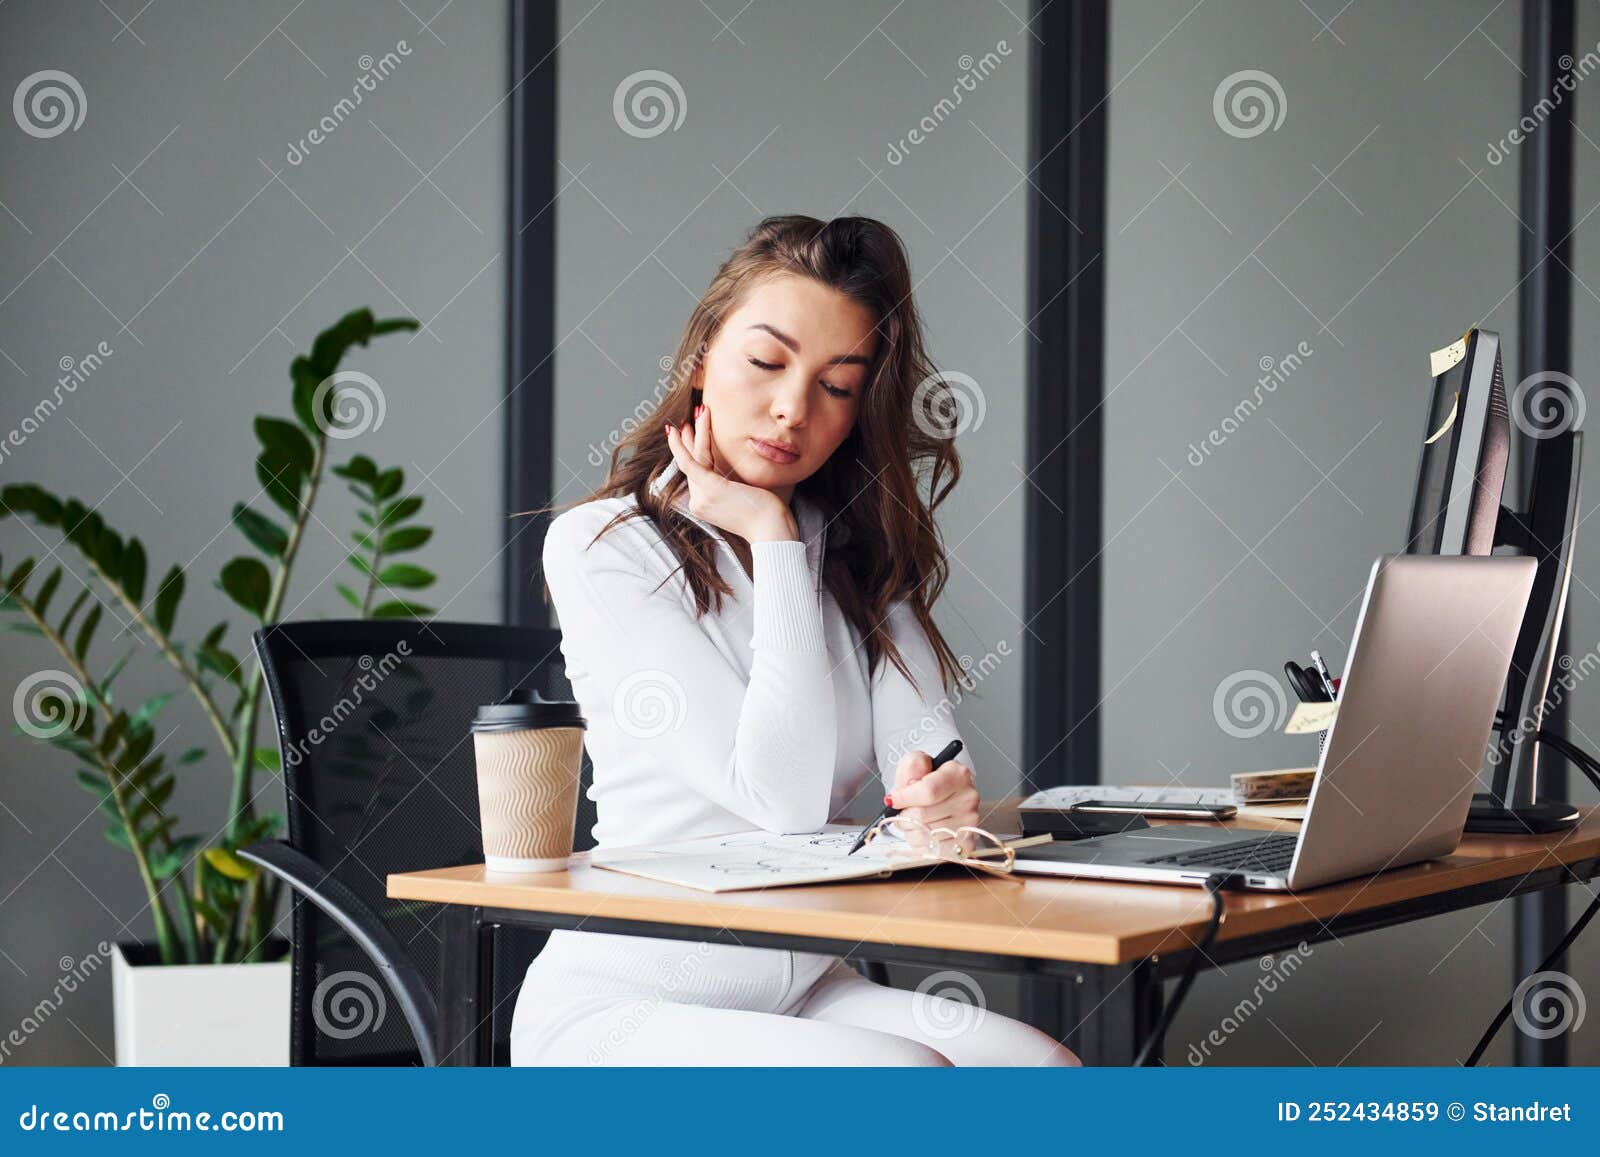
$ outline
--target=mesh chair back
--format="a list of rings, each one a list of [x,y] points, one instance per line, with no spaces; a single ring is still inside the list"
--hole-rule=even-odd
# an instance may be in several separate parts
[[[498,702],[514,688],[534,689],[549,697],[569,697],[556,630],[480,624],[398,621],[318,621],[274,625],[257,632],[256,643],[277,721],[286,795],[289,842],[362,897],[400,939],[425,977],[436,986],[440,961],[440,905],[387,899],[385,881],[389,873],[482,861],[482,850],[471,721],[479,704]],[[312,904],[293,905],[292,1060],[295,1065],[415,1064],[419,1057],[403,1018],[386,1014],[388,998],[361,948]],[[544,934],[501,928],[493,933],[493,1009],[496,1060],[505,1063],[514,998],[528,963],[544,943]],[[579,849],[592,846],[593,806],[586,798],[591,769],[586,755],[576,832]]]

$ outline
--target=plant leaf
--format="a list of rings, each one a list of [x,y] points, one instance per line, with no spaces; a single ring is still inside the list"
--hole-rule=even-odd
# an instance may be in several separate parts
[[[86,657],[95,629],[100,621],[102,614],[102,606],[97,601],[85,617],[77,633],[74,645],[74,653],[80,663],[86,663]]]
[[[58,627],[58,633],[64,636],[68,634],[70,626],[77,612],[91,595],[88,587],[84,587],[69,606]]]
[[[423,498],[419,495],[412,495],[395,501],[383,511],[380,517],[380,523],[386,527],[407,519],[414,515],[423,506]]]
[[[151,874],[158,880],[168,879],[182,869],[194,848],[201,842],[199,836],[185,836],[173,842],[171,848],[150,858]]]
[[[226,649],[218,647],[202,647],[196,651],[196,657],[202,669],[210,671],[231,683],[238,684],[242,682],[242,665],[236,656]]]
[[[258,871],[256,867],[237,857],[233,852],[221,847],[211,847],[204,850],[203,856],[210,867],[225,877],[242,882],[248,881]]]
[[[372,611],[371,618],[376,619],[415,619],[425,618],[435,613],[433,608],[402,600],[392,600],[381,604]]]
[[[37,589],[32,600],[36,612],[41,618],[46,615],[49,603],[59,585],[62,575],[62,568],[57,566]]]
[[[183,593],[185,580],[182,567],[175,564],[163,579],[156,596],[154,611],[156,627],[164,634],[170,635],[174,624],[177,607]]]
[[[378,478],[378,469],[374,461],[365,455],[357,454],[345,465],[332,469],[335,474],[353,481],[364,483],[370,486]]]
[[[434,573],[422,567],[407,563],[396,563],[384,567],[378,576],[380,583],[391,588],[419,589],[430,585],[436,581]]]
[[[119,820],[115,820],[107,825],[104,833],[109,842],[115,846],[131,853],[134,849],[127,830]]]
[[[398,492],[403,484],[403,470],[397,467],[382,472],[372,484],[374,498],[378,501],[385,501]]]
[[[265,448],[279,452],[295,464],[303,474],[310,474],[314,464],[314,449],[302,429],[289,422],[265,416],[258,416],[254,423],[255,433]]]
[[[5,587],[9,590],[18,590],[25,584],[36,564],[36,560],[30,556],[17,566],[9,577],[4,580]]]
[[[336,590],[338,594],[359,611],[362,604],[360,598],[347,586],[343,584],[336,584]]]
[[[167,703],[173,698],[174,692],[170,690],[156,694],[142,704],[129,719],[130,728],[144,728],[163,710]]]
[[[131,601],[135,603],[142,603],[147,566],[146,555],[141,542],[136,538],[130,538],[122,552],[120,574],[121,585]]]
[[[430,540],[434,531],[427,527],[403,527],[390,532],[383,538],[381,548],[384,553],[396,553],[419,548]]]
[[[274,558],[282,558],[287,548],[288,533],[278,524],[244,504],[235,504],[232,515],[232,522],[250,542],[265,554]]]
[[[256,460],[256,471],[258,480],[271,501],[280,508],[291,515],[298,515],[304,474],[291,458],[279,451],[269,449],[263,451]]]
[[[238,556],[225,565],[220,576],[220,587],[237,604],[251,614],[259,621],[263,620],[270,595],[271,581],[267,568],[259,559]]]

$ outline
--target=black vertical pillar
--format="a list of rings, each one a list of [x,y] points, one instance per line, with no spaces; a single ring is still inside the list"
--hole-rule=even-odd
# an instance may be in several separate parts
[[[1031,630],[1025,634],[1024,791],[1061,784],[1098,782],[1101,627],[1103,316],[1108,40],[1108,9],[1104,0],[1043,4],[1035,0],[1032,17],[1039,38],[1031,43],[1029,250],[1030,258],[1028,315],[1037,337],[1029,340],[1027,449],[1025,615]]]
[[[507,250],[508,289],[507,394],[504,409],[504,512],[508,515],[547,506],[553,493],[553,358],[555,323],[557,4],[552,0],[510,0],[509,195]],[[546,517],[507,517],[504,530],[503,574],[505,622],[517,625],[548,626],[548,612],[540,593],[538,572]]]
[[[1520,152],[1519,213],[1526,225],[1520,236],[1519,275],[1519,379],[1542,371],[1572,372],[1571,346],[1574,99],[1557,84],[1558,77],[1572,73],[1575,38],[1575,14],[1573,0],[1523,0],[1522,110],[1548,107],[1549,112],[1528,137]],[[1532,973],[1561,938],[1566,922],[1566,897],[1561,889],[1549,889],[1515,900],[1515,980]],[[1516,1031],[1514,1038],[1514,1058],[1519,1065],[1564,1065],[1568,1059],[1565,1035],[1541,1040]],[[1538,792],[1540,799],[1566,799],[1567,775],[1565,764],[1540,752]],[[1567,708],[1564,700],[1545,712],[1542,727],[1565,736]],[[1531,454],[1521,455],[1521,489],[1526,493]],[[1565,622],[1556,653],[1567,652]]]
[[[1030,14],[1037,37],[1031,43],[1028,234],[1030,255],[1028,315],[1034,334],[1027,347],[1027,468],[1032,483],[1026,489],[1024,681],[1023,794],[1048,786],[1100,781],[1099,717],[1101,636],[1103,287],[1108,71],[1108,7],[1105,0],[1034,0]],[[1124,998],[1097,1007],[1109,994],[1049,978],[1028,978],[1020,995],[1026,1019],[1077,1050],[1086,1063],[1127,1063],[1134,1020]]]

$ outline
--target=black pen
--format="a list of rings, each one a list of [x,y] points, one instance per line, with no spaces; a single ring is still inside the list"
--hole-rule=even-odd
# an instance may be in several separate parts
[[[886,795],[884,808],[880,815],[868,824],[858,837],[846,856],[852,855],[864,845],[872,828],[885,820],[899,815],[902,809],[895,807],[889,803],[891,796]],[[936,755],[931,757],[932,770],[936,770],[945,763],[954,758],[962,750],[963,744],[960,739],[952,741]]]

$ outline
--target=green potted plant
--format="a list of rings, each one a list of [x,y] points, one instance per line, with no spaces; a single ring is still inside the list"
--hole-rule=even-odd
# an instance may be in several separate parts
[[[264,691],[261,670],[249,656],[249,630],[278,620],[305,530],[327,473],[341,477],[363,505],[350,559],[363,593],[339,583],[338,592],[362,618],[419,618],[433,613],[411,597],[436,579],[428,569],[394,557],[423,547],[433,531],[414,522],[423,499],[404,493],[404,473],[358,453],[333,465],[336,446],[360,431],[383,394],[368,376],[338,369],[349,349],[379,336],[418,328],[411,318],[378,320],[366,308],[345,315],[290,364],[292,418],[256,417],[258,499],[233,505],[231,523],[252,549],[223,565],[216,584],[249,619],[240,642],[230,644],[226,618],[194,639],[194,629],[180,633],[179,614],[187,580],[184,566],[172,565],[157,582],[140,538],[119,533],[85,503],[24,482],[0,487],[0,518],[15,514],[74,550],[85,566],[44,565],[31,557],[0,571],[0,628],[37,637],[53,647],[60,667],[30,675],[14,695],[16,730],[73,757],[78,784],[98,799],[107,840],[128,853],[147,896],[155,939],[111,948],[118,1064],[287,1063],[289,982],[285,943],[271,935],[280,896],[277,882],[235,854],[240,847],[279,833],[283,817],[255,807],[255,776],[280,771],[278,751],[256,746]],[[138,645],[106,661],[97,654],[97,630],[108,606],[147,638],[202,709],[232,780],[226,824],[213,835],[184,831],[168,806],[179,776],[217,757],[207,745],[166,751],[156,722],[176,691],[166,690],[134,705],[119,698],[115,684]]]

